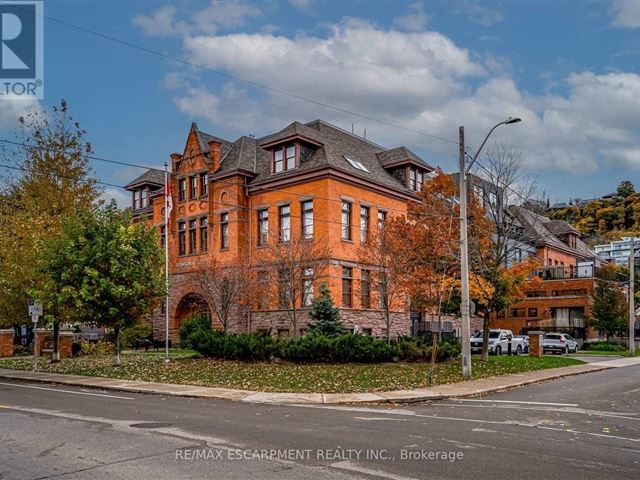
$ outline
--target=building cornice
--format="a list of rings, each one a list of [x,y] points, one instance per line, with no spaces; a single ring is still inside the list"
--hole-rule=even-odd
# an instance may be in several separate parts
[[[248,186],[248,190],[249,194],[255,194],[264,191],[274,190],[274,187],[289,186],[325,178],[334,179],[358,186],[365,189],[407,201],[418,201],[418,196],[409,192],[387,186],[373,180],[368,180],[354,176],[348,172],[332,166],[323,166],[317,168],[304,171],[294,175],[289,175],[285,177],[280,176],[268,179]]]

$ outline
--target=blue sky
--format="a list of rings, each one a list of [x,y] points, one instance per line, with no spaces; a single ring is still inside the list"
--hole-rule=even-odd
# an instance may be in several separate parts
[[[576,197],[585,198],[611,192],[623,178],[636,182],[640,167],[640,74],[640,2],[402,2],[274,1],[264,2],[51,0],[44,3],[46,16],[221,72],[406,127],[394,128],[265,90],[105,39],[45,18],[45,106],[65,98],[88,134],[98,156],[129,162],[161,166],[171,152],[181,151],[191,121],[197,121],[202,130],[232,140],[243,134],[262,135],[282,128],[293,120],[310,121],[318,117],[360,133],[367,129],[367,138],[386,146],[407,145],[428,161],[453,171],[457,145],[413,131],[456,140],[458,124],[466,127],[469,144],[476,147],[490,126],[508,116],[522,116],[523,123],[496,131],[495,140],[514,144],[522,153],[525,163],[552,201]],[[100,180],[123,185],[139,173],[137,169],[95,162]],[[2,136],[10,135],[17,115],[33,105],[14,101],[0,112]],[[123,192],[109,188],[106,194],[124,201]]]

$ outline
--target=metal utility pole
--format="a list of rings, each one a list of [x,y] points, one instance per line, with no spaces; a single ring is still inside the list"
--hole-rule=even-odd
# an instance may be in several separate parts
[[[164,215],[164,230],[165,236],[164,240],[165,258],[165,282],[166,294],[164,302],[165,302],[165,362],[168,363],[170,361],[169,356],[169,233],[170,215],[172,207],[172,201],[170,185],[170,180],[167,163],[164,164],[165,182],[165,187],[164,198],[165,202]]]
[[[635,234],[631,239],[631,246],[629,258],[629,317],[628,321],[629,335],[629,352],[631,356],[635,356],[635,303],[634,299],[635,281]]]
[[[462,355],[462,362],[463,378],[470,379],[472,374],[471,363],[470,338],[470,309],[469,286],[468,241],[467,194],[467,174],[477,159],[482,149],[490,136],[495,129],[502,125],[510,125],[520,122],[521,118],[513,118],[509,118],[493,126],[484,139],[468,166],[466,165],[465,150],[464,127],[459,126],[459,182],[460,222],[460,250],[461,272],[461,305],[460,309],[461,315]]]
[[[461,272],[461,324],[462,346],[462,364],[463,378],[470,379],[472,374],[471,365],[470,338],[469,287],[468,259],[467,216],[466,164],[465,159],[464,126],[459,126],[459,179],[460,223],[460,242]]]

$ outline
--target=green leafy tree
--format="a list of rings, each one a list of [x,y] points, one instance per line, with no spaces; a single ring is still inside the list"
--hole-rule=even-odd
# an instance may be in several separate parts
[[[314,322],[310,327],[310,333],[321,333],[327,335],[339,335],[345,333],[346,330],[340,318],[339,309],[335,307],[333,301],[330,290],[327,284],[323,282],[320,286],[319,294],[313,301],[309,316]]]
[[[623,180],[619,185],[617,189],[617,192],[618,196],[623,197],[627,197],[635,193],[635,189],[633,184],[632,182],[628,180]]]
[[[78,208],[90,208],[98,202],[101,191],[97,186],[87,156],[92,153],[92,146],[86,139],[86,133],[69,113],[68,104],[64,101],[46,111],[34,111],[19,119],[17,132],[14,141],[8,144],[1,154],[4,162],[12,168],[0,170],[0,326],[18,325],[26,321],[26,305],[30,290],[37,287],[43,279],[36,270],[36,259],[39,255],[38,246],[40,240],[60,234],[63,217],[74,215]],[[58,330],[62,311],[47,309],[45,321],[54,325],[53,360],[58,359]]]
[[[119,348],[120,330],[132,326],[149,314],[165,292],[163,269],[163,254],[154,231],[143,223],[132,224],[129,215],[119,211],[114,202],[106,207],[92,210],[83,210],[65,222],[61,234],[42,243],[38,269],[45,279],[41,287],[36,293],[46,308],[64,313],[67,317],[77,321],[93,321],[102,326],[113,329],[116,346],[114,365],[120,365]]]
[[[619,280],[618,272],[615,266],[611,265],[602,268],[598,273],[594,295],[594,303],[592,313],[592,325],[607,338],[620,330],[624,329],[626,325],[626,303]]]

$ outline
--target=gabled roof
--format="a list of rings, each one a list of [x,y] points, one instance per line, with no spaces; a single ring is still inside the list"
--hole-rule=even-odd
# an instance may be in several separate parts
[[[562,235],[566,234],[571,233],[575,234],[579,236],[581,235],[580,231],[576,229],[567,222],[563,220],[551,220],[546,223],[546,227],[555,235]]]
[[[196,122],[192,122],[191,131],[195,132],[201,151],[209,161],[209,152],[210,154],[209,142],[215,141],[221,144],[221,156],[225,155],[232,147],[233,143],[227,140],[209,134],[199,130]]]
[[[434,168],[415,154],[410,150],[404,146],[400,146],[392,149],[377,153],[376,155],[383,166],[387,166],[407,162],[413,163],[423,167],[428,170],[433,171]]]
[[[164,172],[158,169],[150,169],[145,172],[132,181],[128,183],[124,188],[128,190],[132,190],[136,187],[147,185],[161,187],[164,185]]]
[[[570,253],[580,258],[592,258],[598,256],[588,248],[584,242],[578,238],[576,240],[576,248],[571,247],[558,238],[559,232],[568,233],[580,233],[565,222],[554,220],[521,207],[515,206],[509,206],[509,212],[517,218],[523,227],[526,235],[538,246],[546,246]]]

